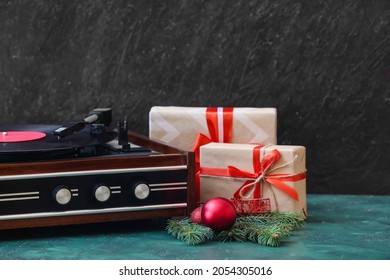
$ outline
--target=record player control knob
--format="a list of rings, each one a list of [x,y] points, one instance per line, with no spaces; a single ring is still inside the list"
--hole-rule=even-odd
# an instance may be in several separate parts
[[[68,188],[64,187],[59,187],[54,190],[53,195],[56,202],[62,205],[69,203],[72,197],[72,193],[71,192]]]
[[[138,183],[134,188],[134,193],[135,197],[141,200],[147,198],[149,195],[150,194],[150,190],[149,186],[145,183]]]
[[[104,185],[99,185],[101,186],[97,186],[94,191],[94,195],[97,201],[98,200],[100,202],[104,202],[108,200],[110,198],[111,194],[110,188]]]

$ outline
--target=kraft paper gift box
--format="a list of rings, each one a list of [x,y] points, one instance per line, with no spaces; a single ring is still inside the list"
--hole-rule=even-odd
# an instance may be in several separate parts
[[[196,145],[197,147],[210,142],[276,144],[277,138],[277,112],[275,108],[245,108],[199,107],[161,106],[156,106],[151,108],[149,115],[149,137],[153,140],[161,141],[174,147],[189,151],[196,150]]]
[[[302,146],[274,145],[230,144],[228,143],[211,143],[200,147],[200,202],[202,203],[214,197],[224,197],[230,199],[249,200],[259,199],[268,200],[270,205],[270,211],[292,211],[302,213],[302,217],[306,217],[307,212],[306,203],[306,149]]]

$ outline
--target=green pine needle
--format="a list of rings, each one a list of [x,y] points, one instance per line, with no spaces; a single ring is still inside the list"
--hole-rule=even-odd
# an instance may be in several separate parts
[[[265,225],[260,225],[258,226],[253,226],[251,230],[248,233],[248,240],[252,241],[252,242],[261,244],[262,245],[274,247],[280,246],[282,242],[286,241],[290,236],[290,230],[287,229],[283,226],[281,227],[277,225],[263,226]]]
[[[222,242],[233,241],[242,242],[246,241],[246,231],[242,229],[239,227],[233,226],[230,230],[222,231],[216,236],[216,238],[217,240]]]
[[[268,214],[240,216],[237,220],[235,224],[239,227],[246,230],[248,240],[266,246],[270,246],[274,247],[279,246],[290,237],[291,231],[297,228],[301,228],[305,222],[300,217],[299,213],[289,212],[273,212]]]
[[[254,215],[245,215],[238,217],[236,223],[241,224],[251,224],[251,223],[268,225],[272,224],[287,225],[291,226],[292,229],[296,229],[300,228],[304,225],[305,221],[301,217],[299,213],[293,212],[273,212],[271,213],[262,214]]]
[[[205,242],[214,238],[214,233],[211,228],[194,223],[191,223],[189,219],[178,220],[172,219],[168,221],[167,227],[167,231],[175,237],[180,240],[181,240],[190,245],[197,245]]]

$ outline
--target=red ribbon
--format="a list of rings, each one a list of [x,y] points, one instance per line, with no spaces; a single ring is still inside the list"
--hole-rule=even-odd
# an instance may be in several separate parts
[[[223,134],[221,138],[219,134],[218,107],[210,107],[206,109],[206,121],[210,137],[207,136],[201,133],[199,133],[193,149],[195,153],[196,162],[200,162],[200,147],[209,143],[214,142],[230,143],[231,141],[233,122],[233,108],[227,107],[229,108],[222,108],[223,128]]]
[[[306,178],[306,172],[290,175],[292,174],[269,174],[270,169],[280,158],[280,152],[276,149],[273,150],[260,160],[260,152],[263,145],[256,145],[253,150],[253,166],[254,172],[250,172],[239,169],[233,166],[228,166],[227,169],[215,168],[201,168],[199,173],[206,175],[225,176],[241,178],[250,178],[234,193],[234,197],[239,199],[246,195],[253,190],[253,198],[261,198],[261,180],[256,182],[259,178],[278,188],[292,198],[297,201],[299,200],[297,191],[285,183],[283,182],[295,182]],[[253,188],[249,187],[253,185]]]
[[[206,110],[206,121],[210,137],[207,136],[201,133],[199,133],[193,149],[195,153],[195,160],[196,172],[195,176],[196,196],[199,203],[200,196],[200,147],[209,143],[213,142],[217,142],[230,143],[231,141],[233,122],[233,108],[229,107],[219,109],[218,107],[208,107]],[[219,110],[222,110],[223,135],[219,136]]]
[[[249,172],[241,170],[233,166],[228,166],[228,173],[231,177],[248,178],[252,178],[255,180],[247,180],[235,193],[233,198],[241,198],[241,190],[244,191],[244,196],[250,191],[248,190],[245,191],[245,186],[253,183],[264,173],[280,158],[280,154],[278,150],[274,149],[266,156],[260,161],[260,152],[263,145],[256,145],[253,150],[253,159],[252,157],[254,173]],[[254,189],[253,198],[261,198],[261,187],[260,182],[254,183]]]

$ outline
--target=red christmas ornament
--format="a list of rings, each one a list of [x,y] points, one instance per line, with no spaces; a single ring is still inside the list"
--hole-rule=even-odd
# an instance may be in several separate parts
[[[202,220],[204,225],[209,227],[216,231],[221,231],[230,229],[234,224],[236,220],[236,213],[235,209],[230,201],[225,198],[220,197],[216,197],[209,200],[203,205],[201,213]]]
[[[198,224],[202,224],[202,219],[201,215],[202,207],[198,207],[192,211],[191,216],[191,221],[194,223]]]

